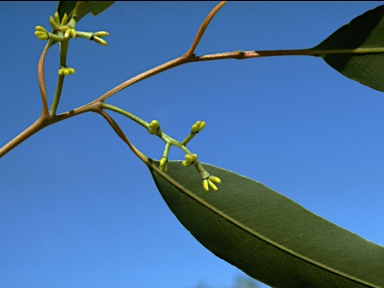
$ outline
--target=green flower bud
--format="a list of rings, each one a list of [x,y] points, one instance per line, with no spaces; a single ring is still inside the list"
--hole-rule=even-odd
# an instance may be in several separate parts
[[[190,133],[195,134],[199,132],[205,127],[206,123],[207,122],[202,121],[198,121],[192,126],[191,131],[192,132]]]
[[[185,159],[187,159],[183,161],[182,164],[185,167],[190,166],[192,164],[196,161],[197,161],[197,156],[196,154],[192,154],[192,155],[187,154],[186,156],[185,154]]]
[[[100,37],[109,36],[109,33],[105,31],[97,31],[99,32],[95,32],[93,35],[97,37]]]
[[[45,40],[49,39],[49,36],[47,32],[39,31],[35,31],[34,33],[40,41],[41,40]]]
[[[57,24],[55,20],[54,20],[52,16],[50,16],[49,21],[51,26],[54,30],[58,30],[60,29],[59,24]]]
[[[203,179],[203,183],[202,181],[203,185],[204,190],[209,191],[209,188],[208,179]]]
[[[221,179],[218,177],[211,175],[208,179],[218,184],[222,183],[221,182]]]
[[[159,131],[160,127],[160,125],[158,121],[157,120],[153,120],[149,125],[148,128],[148,132],[153,135],[154,134],[155,134]]]
[[[98,37],[94,36],[92,40],[93,40],[97,43],[101,45],[106,46],[108,45],[107,41],[104,40]]]
[[[58,71],[58,74],[62,76],[67,76],[65,75],[73,74],[75,73],[75,69],[66,67],[62,68],[61,67]]]
[[[55,21],[57,25],[61,25],[60,24],[59,14],[57,10],[54,15],[54,21]]]
[[[61,26],[63,26],[67,24],[68,20],[68,18],[67,13],[65,13],[61,21]]]
[[[160,161],[160,165],[159,166],[161,171],[166,172],[167,170],[167,159],[166,157],[162,157]]]
[[[36,26],[35,29],[37,31],[47,32],[45,28],[41,26]]]

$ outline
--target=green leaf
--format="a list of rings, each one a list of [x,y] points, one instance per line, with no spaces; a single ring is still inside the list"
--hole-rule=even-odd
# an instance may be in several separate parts
[[[157,161],[150,160],[153,164],[147,163],[157,186],[166,203],[179,220],[199,242],[219,257],[234,265],[256,279],[274,287],[384,287],[384,248],[372,243],[313,214],[296,203],[260,183],[223,169],[207,164],[203,164],[208,172],[221,178],[222,182],[217,192],[203,190],[200,176],[193,167],[182,168],[181,161],[169,162],[167,174],[159,170]]]
[[[380,6],[363,14],[354,19],[348,24],[343,26],[318,45],[310,50],[329,50],[328,52],[337,54],[331,54],[321,55],[328,64],[348,78],[352,79],[379,91],[384,91],[384,6]],[[357,53],[350,52],[338,54],[344,50],[349,50],[352,49]]]
[[[91,13],[95,16],[102,12],[112,5],[115,1],[87,1],[81,13],[78,17],[77,22],[86,15],[91,12]],[[70,15],[72,11],[75,7],[77,1],[59,1],[59,3],[57,9],[58,12],[61,20],[64,14]]]

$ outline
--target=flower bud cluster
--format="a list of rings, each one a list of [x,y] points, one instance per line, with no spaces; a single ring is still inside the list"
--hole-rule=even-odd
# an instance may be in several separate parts
[[[212,182],[214,182],[218,184],[222,183],[220,178],[216,176],[211,175],[207,178],[203,179],[203,186],[204,190],[209,191],[209,187],[210,188],[215,191],[219,190],[218,189],[217,186]]]
[[[191,131],[192,132],[190,133],[195,134],[199,132],[205,127],[206,123],[207,122],[202,121],[198,121],[192,126]]]
[[[185,157],[186,161],[185,159],[182,163],[182,165],[185,167],[189,166],[197,161],[197,157],[198,158],[196,154],[186,154]]]
[[[108,45],[107,41],[106,41],[100,37],[109,36],[109,33],[105,31],[100,31],[92,33],[90,32],[82,32],[76,31],[74,27],[67,25],[69,19],[67,14],[64,14],[60,22],[59,12],[56,12],[53,17],[51,15],[49,19],[50,24],[53,29],[53,33],[49,33],[46,29],[41,26],[36,26],[35,35],[41,40],[46,40],[51,39],[55,41],[61,41],[72,38],[80,37],[89,39],[101,45]]]
[[[59,69],[58,72],[59,75],[63,76],[71,74],[74,74],[75,72],[76,71],[72,68],[67,67],[63,67]]]
[[[148,132],[153,135],[158,133],[160,130],[160,125],[158,121],[157,120],[153,120],[149,125],[148,128]]]

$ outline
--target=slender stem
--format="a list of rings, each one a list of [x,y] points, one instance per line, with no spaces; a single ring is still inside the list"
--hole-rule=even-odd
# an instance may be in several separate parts
[[[51,41],[49,41],[43,50],[38,63],[38,80],[42,101],[42,115],[47,115],[48,113],[48,107],[47,96],[45,80],[44,71],[44,67],[45,57],[48,49],[49,49]]]
[[[212,9],[212,10],[207,16],[201,25],[190,48],[189,49],[184,55],[185,57],[189,57],[192,56],[204,33],[208,26],[211,21],[218,11],[225,5],[227,1],[222,1]]]
[[[58,78],[55,94],[49,114],[53,117],[55,115],[59,104],[62,91],[64,82],[65,75],[59,75]],[[66,67],[66,61],[68,49],[69,39],[64,39],[64,40],[60,42],[60,68],[65,67]]]
[[[142,126],[147,129],[148,129],[149,125],[150,124],[146,121],[133,114],[118,107],[102,102],[101,103],[101,108],[103,109],[107,109],[116,112],[125,116],[129,118]],[[189,150],[187,149],[183,143],[176,140],[169,136],[163,132],[160,134],[154,134],[156,135],[163,140],[166,144],[167,145],[173,145],[182,149],[186,152],[186,153],[191,154]]]
[[[281,56],[312,56],[325,57],[326,55],[343,54],[373,54],[384,53],[384,48],[359,48],[355,49],[337,49],[333,50],[319,49],[316,50],[312,49],[271,50],[249,51],[241,51],[241,50],[230,52],[224,52],[193,57],[190,61],[192,62],[205,61],[215,60],[232,59],[236,59],[240,60],[245,59],[262,57]]]
[[[140,158],[143,162],[148,164],[149,162],[149,160],[147,156],[146,156],[132,144],[118,125],[107,113],[102,110],[101,109],[98,113],[104,117],[116,133],[129,147],[134,154]]]
[[[129,79],[113,88],[92,102],[102,102],[113,95],[122,90],[128,87],[145,79],[165,71],[175,67],[186,63],[189,62],[187,58],[183,57],[179,57],[175,59],[174,59],[142,73],[134,77]]]
[[[44,117],[41,117],[21,133],[14,138],[2,147],[0,149],[0,158],[27,139],[42,129],[47,126],[46,122]]]
[[[52,104],[49,114],[52,116],[56,115],[57,108],[59,103],[63,86],[64,82],[65,75],[59,75],[54,98]]]
[[[60,42],[60,68],[63,67],[67,67],[66,62],[69,40],[71,39],[64,39],[64,40]]]
[[[102,104],[101,104],[103,109],[107,109],[121,114],[127,117],[144,127],[144,128],[148,129],[149,123],[143,120],[137,116],[127,111],[115,106],[102,102]]]

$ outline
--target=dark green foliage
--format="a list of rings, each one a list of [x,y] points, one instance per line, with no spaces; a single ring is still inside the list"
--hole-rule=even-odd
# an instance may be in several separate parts
[[[321,43],[311,50],[330,50],[330,52],[336,50],[365,49],[369,49],[370,53],[358,53],[354,54],[350,52],[343,54],[327,54],[321,55],[328,64],[348,78],[352,79],[379,91],[384,91],[384,21],[383,17],[384,13],[384,6],[380,6],[361,15],[339,29]],[[375,49],[382,52],[375,53]]]
[[[204,167],[211,173],[223,179],[218,192],[204,191],[201,185],[201,178],[193,167],[181,168],[181,162],[169,162],[167,174],[149,167],[159,190],[169,207],[181,222],[197,240],[219,257],[234,265],[256,279],[274,287],[384,287],[384,249],[313,214],[294,202],[260,183],[223,169],[205,164]]]

